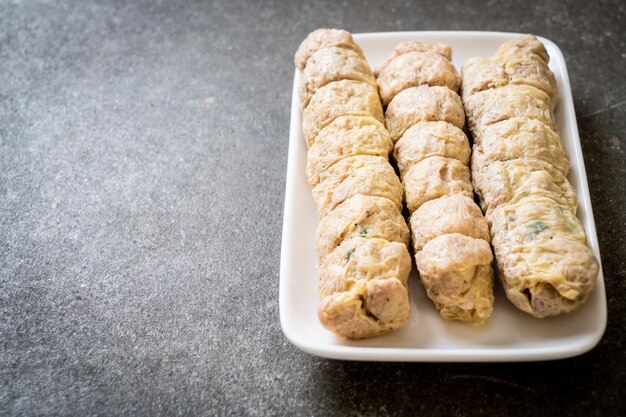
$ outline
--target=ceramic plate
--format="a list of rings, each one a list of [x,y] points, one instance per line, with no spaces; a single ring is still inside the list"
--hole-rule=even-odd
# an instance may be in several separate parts
[[[488,323],[481,327],[443,320],[425,294],[414,269],[409,281],[412,306],[410,318],[404,327],[380,337],[356,341],[339,338],[321,326],[316,315],[317,302],[316,283],[318,276],[314,246],[317,223],[316,208],[305,173],[307,148],[301,133],[301,115],[297,93],[301,73],[296,70],[294,77],[281,259],[279,308],[282,329],[288,340],[303,351],[323,357],[348,360],[387,361],[523,361],[556,359],[579,355],[591,349],[598,343],[604,332],[607,314],[604,282],[601,268],[596,286],[587,303],[572,314],[540,320],[519,311],[507,300],[500,285],[496,283],[494,312]],[[550,67],[555,74],[559,90],[556,119],[572,165],[569,179],[578,194],[578,216],[584,225],[590,245],[599,261],[600,256],[569,80],[563,55],[557,45],[540,37],[550,55]],[[520,35],[512,33],[477,32],[398,32],[358,34],[354,36],[373,67],[385,59],[399,42],[407,40],[449,43],[453,49],[453,62],[459,70],[465,61],[474,56],[488,57],[493,55],[499,45]]]

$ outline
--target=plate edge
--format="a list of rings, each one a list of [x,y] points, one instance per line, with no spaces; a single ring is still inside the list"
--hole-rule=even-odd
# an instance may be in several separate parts
[[[281,252],[279,292],[279,312],[281,328],[288,341],[299,349],[309,354],[330,359],[358,361],[415,362],[513,362],[559,360],[580,355],[593,349],[603,337],[607,321],[607,305],[601,260],[586,172],[567,67],[561,50],[558,45],[549,39],[538,36],[541,41],[552,45],[558,53],[559,65],[561,65],[564,88],[563,95],[568,104],[568,121],[572,130],[575,151],[580,162],[578,166],[583,190],[583,200],[588,206],[587,214],[589,234],[593,234],[593,244],[600,267],[599,274],[600,288],[596,287],[595,291],[601,290],[601,319],[603,323],[602,329],[590,340],[573,349],[557,349],[546,353],[544,348],[539,348],[542,352],[534,352],[524,349],[516,354],[512,349],[506,352],[488,351],[481,351],[476,354],[453,352],[448,355],[442,355],[440,350],[419,350],[417,355],[406,352],[420,348],[384,348],[333,346],[331,350],[317,347],[296,336],[284,316],[285,306],[286,279],[285,274],[287,249],[285,243],[288,233],[285,226],[290,223],[291,211],[291,203],[285,198]],[[353,34],[356,40],[374,37],[426,35],[507,36],[518,36],[522,33],[479,31],[402,31],[398,32],[374,32]],[[290,124],[288,160],[285,197],[290,196],[289,190],[293,188],[293,177],[290,173],[294,172],[295,147],[293,143],[296,139],[294,123],[295,118],[294,109],[299,112],[299,104],[297,100],[297,82],[300,74],[296,68],[294,75]],[[392,353],[397,354],[398,358],[378,357]],[[359,352],[347,352],[342,348],[359,349]],[[385,352],[379,352],[383,348]]]

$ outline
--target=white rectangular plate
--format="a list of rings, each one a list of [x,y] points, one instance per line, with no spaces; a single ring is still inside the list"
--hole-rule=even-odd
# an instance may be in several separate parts
[[[590,350],[599,342],[606,326],[606,300],[603,276],[601,268],[595,289],[586,304],[573,314],[539,320],[516,309],[506,298],[500,285],[496,284],[494,312],[488,323],[481,327],[443,320],[425,294],[414,269],[410,279],[412,311],[406,326],[383,336],[357,341],[339,338],[321,326],[316,315],[317,302],[316,283],[318,275],[314,245],[317,222],[316,208],[305,174],[307,149],[301,132],[301,115],[297,93],[301,74],[296,70],[294,78],[281,259],[279,308],[282,329],[289,341],[305,352],[324,357],[349,360],[388,361],[516,361],[547,360],[575,356]],[[555,74],[559,91],[556,116],[562,139],[569,155],[572,167],[569,179],[578,194],[578,216],[584,225],[589,243],[598,261],[600,255],[567,70],[561,50],[551,41],[541,38],[551,58],[550,67]],[[449,43],[453,49],[453,62],[459,70],[465,61],[474,56],[488,57],[494,54],[499,45],[520,35],[513,33],[479,32],[398,32],[360,34],[354,36],[373,67],[387,57],[399,42],[407,40]]]

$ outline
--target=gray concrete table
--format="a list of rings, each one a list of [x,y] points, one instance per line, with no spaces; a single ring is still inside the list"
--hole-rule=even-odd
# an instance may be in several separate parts
[[[230,415],[555,415],[625,415],[626,232],[626,11],[624,1],[518,2],[325,2],[302,4],[296,2],[184,1],[4,1],[0,3],[0,415],[185,414]],[[311,29],[331,26],[358,32],[408,30],[488,30],[533,32],[554,40],[563,49],[569,67],[604,266],[609,306],[608,329],[598,348],[577,358],[544,363],[516,364],[430,364],[352,363],[315,358],[293,348],[281,334],[278,316],[278,275],[294,50]]]

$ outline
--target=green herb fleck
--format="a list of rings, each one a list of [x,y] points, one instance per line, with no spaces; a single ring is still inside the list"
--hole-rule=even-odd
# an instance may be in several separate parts
[[[536,220],[538,221],[533,221],[528,227],[530,231],[531,236],[535,236],[541,233],[547,229],[547,226],[541,221]]]
[[[358,235],[361,237],[365,237],[367,235],[368,231],[366,228],[363,228],[359,230]]]
[[[349,261],[351,257],[355,250],[355,248],[351,248],[346,254],[346,261]]]

